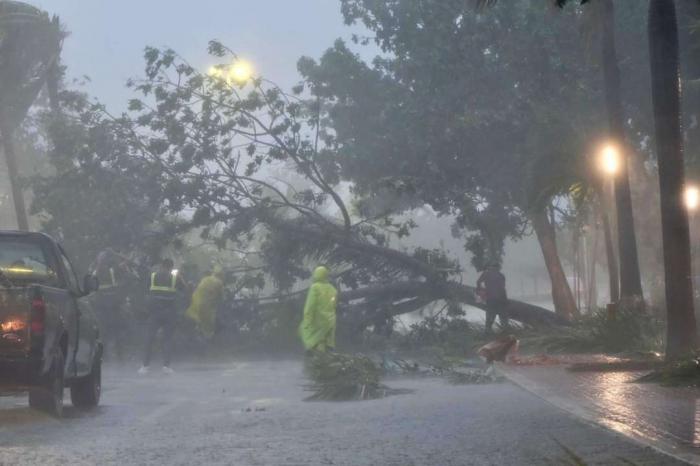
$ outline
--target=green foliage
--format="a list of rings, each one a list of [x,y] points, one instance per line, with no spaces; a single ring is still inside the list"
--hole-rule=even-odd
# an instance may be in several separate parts
[[[51,142],[49,149],[51,172],[33,176],[30,185],[34,194],[31,212],[41,216],[41,229],[62,240],[72,256],[84,268],[93,260],[98,252],[108,246],[127,252],[137,250],[155,257],[162,248],[167,245],[178,230],[178,226],[164,217],[161,208],[163,196],[157,170],[133,156],[129,141],[121,126],[103,115],[101,107],[90,103],[85,95],[76,92],[64,91],[60,95],[61,113],[44,112],[42,134],[48,135]]]
[[[371,0],[342,0],[342,10],[347,23],[361,23],[373,33],[374,41],[386,54],[370,63],[363,62],[344,42],[336,42],[319,61],[300,59],[299,68],[313,94],[329,100],[327,115],[335,131],[332,141],[343,175],[355,183],[357,191],[367,196],[395,185],[410,193],[411,202],[426,202],[438,213],[456,217],[455,232],[465,237],[465,245],[474,256],[475,267],[501,258],[506,237],[520,238],[525,232],[527,210],[536,202],[550,202],[553,196],[566,196],[571,183],[585,178],[578,164],[591,149],[588,140],[604,131],[599,113],[603,107],[598,68],[589,64],[585,42],[574,32],[583,25],[583,16],[579,9],[567,9],[554,14],[537,1],[496,2],[490,10],[478,11],[462,0],[420,0],[408,2],[378,2]]]
[[[259,310],[260,326],[258,334],[256,338],[263,342],[268,349],[279,350],[287,350],[300,348],[300,343],[297,331],[302,316],[303,304],[302,300],[289,300],[289,301],[261,306]]]
[[[380,384],[381,370],[372,360],[365,356],[359,355],[351,355],[339,353],[315,353],[306,360],[306,369],[310,382],[306,387],[307,390],[313,392],[306,401],[342,401],[374,399],[384,397],[387,390]]]
[[[496,374],[492,366],[486,369],[455,369],[447,372],[447,380],[451,383],[457,385],[477,385],[495,383],[499,383],[505,381],[504,377]]]
[[[442,316],[428,317],[421,321],[411,325],[409,332],[405,335],[397,336],[397,344],[400,349],[411,351],[435,351],[446,357],[462,357],[473,356],[478,348],[486,342],[483,326],[472,323],[460,318],[454,318]]]
[[[674,362],[641,377],[636,381],[642,383],[658,383],[662,385],[669,386],[700,387],[700,356],[694,355]]]
[[[544,332],[540,331],[526,330],[520,337],[522,351],[531,352],[564,353],[617,353],[635,351],[659,351],[663,345],[663,333],[664,327],[662,322],[635,307],[622,307],[614,317],[610,317],[606,310],[600,310],[592,315],[584,317],[572,327],[566,327],[558,328],[556,334],[550,334],[551,330]]]
[[[0,121],[6,128],[13,129],[19,126],[39,93],[49,74],[57,66],[62,42],[64,34],[56,17],[50,18],[47,13],[25,3],[3,0],[0,3],[0,81],[3,85],[0,89]]]

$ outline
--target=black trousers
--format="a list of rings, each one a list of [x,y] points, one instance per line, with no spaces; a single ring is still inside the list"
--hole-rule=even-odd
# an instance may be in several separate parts
[[[501,300],[497,301],[488,301],[486,307],[486,317],[485,328],[486,332],[492,332],[492,328],[497,315],[500,321],[501,327],[506,328],[509,326],[508,304],[508,300]]]
[[[148,312],[149,312],[143,361],[143,366],[149,366],[151,361],[152,351],[158,331],[162,329],[162,342],[163,366],[169,366],[171,361],[172,345],[173,336],[177,322],[177,308],[175,299],[169,299],[150,296],[147,299]]]

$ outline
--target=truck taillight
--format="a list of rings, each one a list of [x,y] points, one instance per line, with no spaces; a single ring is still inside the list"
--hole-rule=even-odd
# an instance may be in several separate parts
[[[44,300],[40,297],[35,297],[31,302],[31,309],[30,328],[32,335],[39,336],[44,334],[45,325],[46,309],[46,305]]]

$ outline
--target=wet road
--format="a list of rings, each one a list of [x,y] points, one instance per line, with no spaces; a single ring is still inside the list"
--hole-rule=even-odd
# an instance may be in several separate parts
[[[641,439],[696,463],[700,465],[700,390],[692,388],[664,387],[654,384],[631,383],[645,372],[570,372],[563,366],[504,366],[503,370],[507,371],[510,377],[534,393],[567,410],[628,436]]]
[[[23,398],[0,398],[0,465],[239,465],[500,465],[563,464],[566,457],[558,442],[570,448],[590,464],[652,464],[681,464],[618,436],[579,421],[510,383],[484,386],[452,386],[440,379],[401,379],[387,381],[391,387],[411,389],[413,393],[373,401],[345,403],[304,402],[303,380],[299,361],[252,361],[201,365],[192,364],[180,365],[176,374],[169,376],[156,373],[142,378],[131,368],[106,368],[103,404],[96,412],[82,413],[68,408],[66,420],[57,421],[26,408]]]

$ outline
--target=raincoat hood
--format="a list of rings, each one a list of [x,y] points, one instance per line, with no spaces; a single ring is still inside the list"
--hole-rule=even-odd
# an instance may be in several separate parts
[[[314,271],[312,277],[314,283],[324,283],[328,282],[329,275],[329,271],[326,267],[322,266],[318,266]]]

